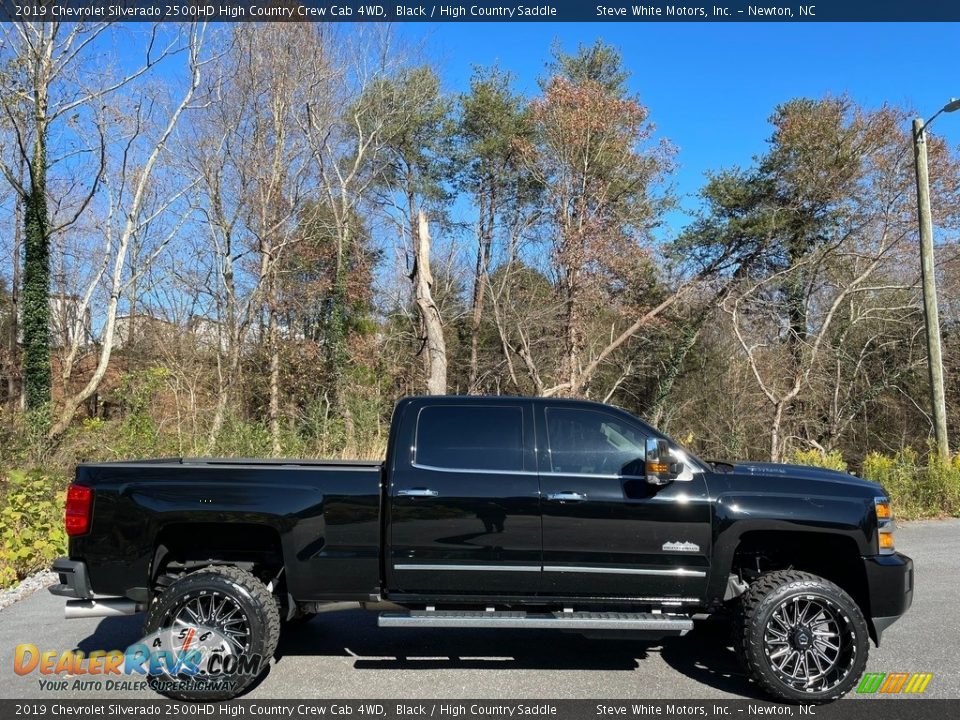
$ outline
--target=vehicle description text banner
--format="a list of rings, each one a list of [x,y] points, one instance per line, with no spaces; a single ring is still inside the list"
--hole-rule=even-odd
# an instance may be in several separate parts
[[[672,701],[616,700],[372,700],[278,700],[183,703],[164,701],[94,701],[88,700],[60,701],[39,699],[17,701],[0,699],[0,712],[4,719],[27,718],[34,720],[52,720],[59,718],[177,717],[210,720],[228,720],[258,718],[262,720],[321,720],[328,717],[336,720],[502,720],[605,720],[613,716],[636,720],[658,717],[683,720],[694,718],[705,720],[776,716],[791,718],[811,716],[813,720],[939,720],[946,717],[955,717],[960,710],[960,700],[846,700],[822,706],[806,705],[780,705],[768,702],[681,700]]]
[[[520,3],[477,0],[472,2],[410,3],[345,0],[330,2],[323,0],[217,0],[209,2],[158,2],[154,0],[0,0],[0,22],[53,20],[70,21],[218,21],[415,22],[481,22],[485,21],[538,22],[887,22],[960,21],[960,0],[811,0],[807,2],[666,2],[662,0],[641,0],[637,2],[570,0],[547,3]]]

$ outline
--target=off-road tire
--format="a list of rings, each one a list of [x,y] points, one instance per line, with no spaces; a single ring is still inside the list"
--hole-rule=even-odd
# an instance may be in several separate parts
[[[791,570],[783,570],[764,574],[755,580],[741,597],[734,618],[734,646],[740,661],[749,676],[771,697],[780,701],[817,704],[837,700],[855,687],[866,666],[869,649],[869,636],[867,624],[859,607],[850,595],[832,582],[811,573]],[[796,688],[779,675],[765,647],[765,634],[775,612],[798,596],[804,601],[811,598],[837,612],[837,620],[843,624],[837,642],[847,659],[845,668],[838,667],[836,682],[821,690],[813,691]]]
[[[246,652],[264,657],[263,670],[264,672],[276,649],[280,633],[280,619],[275,599],[265,585],[251,573],[233,566],[211,566],[184,576],[172,584],[151,603],[145,622],[144,633],[148,635],[162,628],[170,613],[183,603],[185,597],[190,597],[202,592],[214,592],[229,596],[240,608],[245,617],[249,634],[249,644]],[[147,678],[151,685],[156,691],[170,698],[181,700],[226,700],[237,696],[256,680],[258,676],[246,675],[236,675],[229,677],[237,684],[230,690],[168,690],[161,687],[159,682],[170,678]]]

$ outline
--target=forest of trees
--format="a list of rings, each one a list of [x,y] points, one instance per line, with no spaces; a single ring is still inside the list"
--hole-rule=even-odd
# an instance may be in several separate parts
[[[0,39],[0,328],[1,467],[59,466],[86,459],[144,455],[375,456],[382,452],[392,404],[402,395],[430,392],[588,397],[620,405],[651,421],[705,457],[784,460],[812,450],[858,469],[868,453],[927,452],[931,430],[908,107],[863,107],[846,95],[789,99],[769,111],[769,137],[762,152],[704,177],[696,214],[678,234],[665,219],[679,207],[671,177],[684,155],[654,123],[658,108],[643,105],[617,50],[601,42],[576,48],[543,48],[544,68],[535,93],[521,93],[508,67],[477,67],[467,92],[451,93],[438,69],[382,26],[268,25],[174,26],[21,23],[4,27]],[[960,152],[931,136],[930,151],[950,431],[960,431],[960,259]]]

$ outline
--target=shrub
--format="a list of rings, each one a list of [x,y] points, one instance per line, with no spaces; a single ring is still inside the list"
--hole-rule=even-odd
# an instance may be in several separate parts
[[[880,483],[891,498],[897,518],[912,519],[926,517],[937,517],[960,514],[960,457],[945,462],[935,453],[930,453],[925,460],[921,460],[917,452],[908,448],[888,457],[872,451],[864,460],[862,473],[865,478]]]
[[[272,450],[271,440],[269,429],[265,423],[240,418],[229,414],[225,419],[216,443],[208,454],[221,457],[269,457]]]
[[[122,377],[120,385],[116,392],[116,398],[119,402],[122,410],[123,418],[118,428],[117,444],[115,448],[118,456],[122,458],[158,456],[165,456],[176,453],[170,443],[170,439],[161,432],[157,409],[159,405],[160,394],[169,375],[168,371],[161,367],[153,367],[146,369],[127,373]]]
[[[847,472],[848,467],[839,451],[832,451],[825,453],[815,449],[809,450],[794,450],[791,454],[790,461],[796,464],[813,466],[826,468],[843,472]]]
[[[3,496],[0,505],[0,587],[6,587],[32,573],[48,567],[54,558],[66,554],[66,535],[63,527],[62,516],[65,497],[64,482],[38,471],[10,471],[4,478]]]

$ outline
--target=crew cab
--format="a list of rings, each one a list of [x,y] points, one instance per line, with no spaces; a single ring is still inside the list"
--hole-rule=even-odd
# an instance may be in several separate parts
[[[216,459],[147,460],[80,465],[65,508],[70,555],[54,565],[61,582],[50,590],[67,598],[67,618],[146,612],[145,634],[187,626],[218,630],[234,653],[272,657],[283,624],[298,622],[322,612],[359,607],[378,612],[382,627],[548,628],[643,639],[686,634],[696,614],[732,612],[738,653],[749,676],[775,699],[815,703],[836,699],[854,687],[866,664],[870,638],[878,645],[885,630],[911,606],[914,563],[894,549],[892,507],[882,487],[851,475],[812,467],[702,461],[654,428],[621,409],[587,401],[538,398],[432,396],[402,399],[394,411],[385,462]],[[207,699],[237,696],[256,678],[238,678],[229,689],[158,689],[174,698]]]

